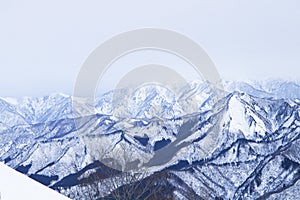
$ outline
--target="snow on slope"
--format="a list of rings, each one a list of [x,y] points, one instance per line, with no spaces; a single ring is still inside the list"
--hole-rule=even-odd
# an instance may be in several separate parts
[[[142,161],[143,165],[151,161],[151,171],[159,171],[166,168],[174,170],[174,174],[182,180],[175,183],[178,192],[178,185],[184,183],[187,189],[193,191],[205,199],[216,199],[217,195],[221,195],[223,199],[232,199],[246,195],[253,199],[291,187],[297,187],[294,191],[298,191],[297,186],[293,186],[294,181],[300,180],[300,169],[298,151],[300,136],[300,99],[281,98],[276,91],[257,89],[247,84],[235,84],[241,89],[230,92],[219,101],[214,101],[214,96],[207,85],[196,85],[185,92],[176,101],[161,88],[150,88],[148,97],[143,92],[135,93],[128,106],[120,97],[120,107],[125,106],[124,117],[112,116],[112,109],[113,91],[95,101],[97,114],[85,115],[96,110],[84,99],[75,99],[61,94],[40,98],[24,98],[15,106],[13,100],[0,99],[0,161],[4,161],[8,165],[42,182],[46,185],[71,197],[80,200],[85,193],[80,187],[80,177],[86,178],[96,170],[102,168],[92,163],[100,158],[114,158],[124,164],[124,155],[118,152],[125,149],[130,156],[131,161]],[[269,176],[275,177],[276,181],[266,184]],[[177,149],[172,148],[184,143],[188,144]],[[288,179],[280,175],[283,174],[291,176]],[[211,193],[211,187],[215,190],[217,194]],[[201,194],[207,189],[207,196]],[[163,159],[158,155],[167,155]],[[200,173],[189,172],[190,169]],[[181,174],[175,170],[182,170]],[[70,192],[64,188],[71,188]],[[178,193],[177,197],[185,193]],[[253,183],[253,178],[258,183]],[[254,192],[254,187],[259,192]],[[73,197],[73,193],[79,196]],[[211,184],[209,179],[214,180]],[[270,160],[270,156],[275,158]],[[179,101],[180,106],[176,105]]]
[[[15,200],[19,199],[42,200],[40,199],[47,200],[67,200],[70,199],[49,188],[37,182],[23,174],[20,173],[0,162],[0,200]]]

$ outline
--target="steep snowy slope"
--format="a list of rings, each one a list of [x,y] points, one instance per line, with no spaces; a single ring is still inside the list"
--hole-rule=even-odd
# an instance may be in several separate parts
[[[43,199],[44,200],[67,200],[70,199],[49,188],[37,182],[18,172],[10,168],[2,163],[0,163],[0,199],[7,200],[22,199],[39,200]]]

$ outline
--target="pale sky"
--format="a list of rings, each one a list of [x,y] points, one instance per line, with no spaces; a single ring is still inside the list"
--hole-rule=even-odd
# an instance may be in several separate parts
[[[72,94],[77,75],[84,61],[95,48],[114,35],[134,29],[148,27],[170,29],[186,35],[203,47],[214,62],[222,78],[228,80],[250,80],[275,78],[300,80],[300,3],[296,0],[259,0],[237,1],[195,0],[179,1],[173,0],[129,1],[105,1],[53,0],[49,1],[31,0],[26,1],[6,0],[0,0],[0,97],[40,96],[60,92],[68,94]],[[119,76],[113,73],[107,76]],[[145,62],[149,62],[149,58],[145,58]],[[142,63],[143,58],[138,57]],[[127,59],[126,64],[131,64]]]

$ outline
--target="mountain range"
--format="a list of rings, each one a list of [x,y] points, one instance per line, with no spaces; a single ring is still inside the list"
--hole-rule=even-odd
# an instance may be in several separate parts
[[[37,98],[26,97],[22,98],[0,98],[0,160],[12,168],[73,199],[115,199],[131,191],[140,191],[137,199],[178,199],[297,199],[300,195],[300,139],[300,86],[294,82],[276,81],[260,82],[224,82],[224,91],[215,91],[208,82],[194,81],[181,90],[180,94],[176,95],[160,86],[148,86],[135,91],[126,101],[121,98],[114,98],[115,91],[109,92],[93,100],[58,94]],[[119,92],[128,93],[126,89]]]

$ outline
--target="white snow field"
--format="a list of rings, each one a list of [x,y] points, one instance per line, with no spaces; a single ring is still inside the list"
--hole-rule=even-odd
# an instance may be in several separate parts
[[[20,173],[0,162],[0,200],[12,200],[23,199],[28,200],[26,199],[35,200],[68,200],[70,199],[49,188],[37,182],[23,174]]]

